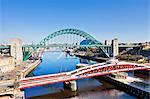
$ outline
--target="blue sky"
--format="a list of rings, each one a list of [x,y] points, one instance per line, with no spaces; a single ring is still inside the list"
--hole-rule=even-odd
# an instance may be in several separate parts
[[[80,29],[87,32],[93,36],[98,40],[104,42],[105,39],[109,39],[118,38],[122,42],[141,42],[150,41],[150,21],[148,20],[150,3],[149,0],[0,0],[0,43],[6,41],[10,38],[18,37],[22,39],[24,43],[32,43],[30,42],[38,43],[41,39],[45,37],[49,34],[61,29],[68,28],[75,28]]]

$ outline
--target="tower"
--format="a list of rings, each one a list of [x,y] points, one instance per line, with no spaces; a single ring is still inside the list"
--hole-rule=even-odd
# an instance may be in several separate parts
[[[15,60],[16,65],[17,64],[19,64],[23,61],[23,57],[22,46],[22,40],[17,38],[12,38],[11,40],[10,38],[11,46],[11,56],[13,56]]]
[[[116,38],[112,40],[112,49],[113,57],[117,56],[119,52],[118,49],[119,51],[118,43],[118,39]]]

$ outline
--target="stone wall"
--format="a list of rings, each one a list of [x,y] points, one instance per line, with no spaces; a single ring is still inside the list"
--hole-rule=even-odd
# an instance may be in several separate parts
[[[0,73],[3,73],[8,72],[14,69],[15,67],[15,65],[14,58],[9,56],[1,56],[0,59]]]

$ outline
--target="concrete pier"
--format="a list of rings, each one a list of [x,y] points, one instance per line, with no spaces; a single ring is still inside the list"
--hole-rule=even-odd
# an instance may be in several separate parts
[[[137,70],[133,72],[136,74],[142,74],[148,76],[150,76],[150,70]]]
[[[28,68],[24,69],[21,73],[21,77],[19,78],[24,78],[32,71],[41,63],[41,60],[36,60],[36,61],[29,65]]]
[[[150,91],[148,86],[147,85],[149,84],[145,83],[147,82],[141,81],[139,79],[131,77],[127,77],[127,79],[126,80],[122,79],[116,79],[109,76],[101,76],[103,77],[98,78],[103,80],[109,82],[114,85],[117,86],[117,89],[122,90],[137,97],[141,99],[149,99],[150,97]],[[146,84],[146,85],[143,86],[145,87],[140,87],[135,84],[141,83],[142,82]]]
[[[67,81],[69,82],[64,82],[64,88],[70,89],[72,91],[77,91],[77,85],[76,81]]]

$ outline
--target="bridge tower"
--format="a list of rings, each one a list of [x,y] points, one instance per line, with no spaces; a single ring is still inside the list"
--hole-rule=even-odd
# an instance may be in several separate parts
[[[16,38],[12,38],[13,39],[10,39],[11,45],[11,49],[10,53],[11,51],[11,56],[13,56],[15,60],[15,64],[20,64],[23,60],[23,56],[22,47],[22,43],[21,39]]]
[[[118,41],[118,39],[116,38],[112,40],[112,51],[113,57],[117,56],[119,52]]]

